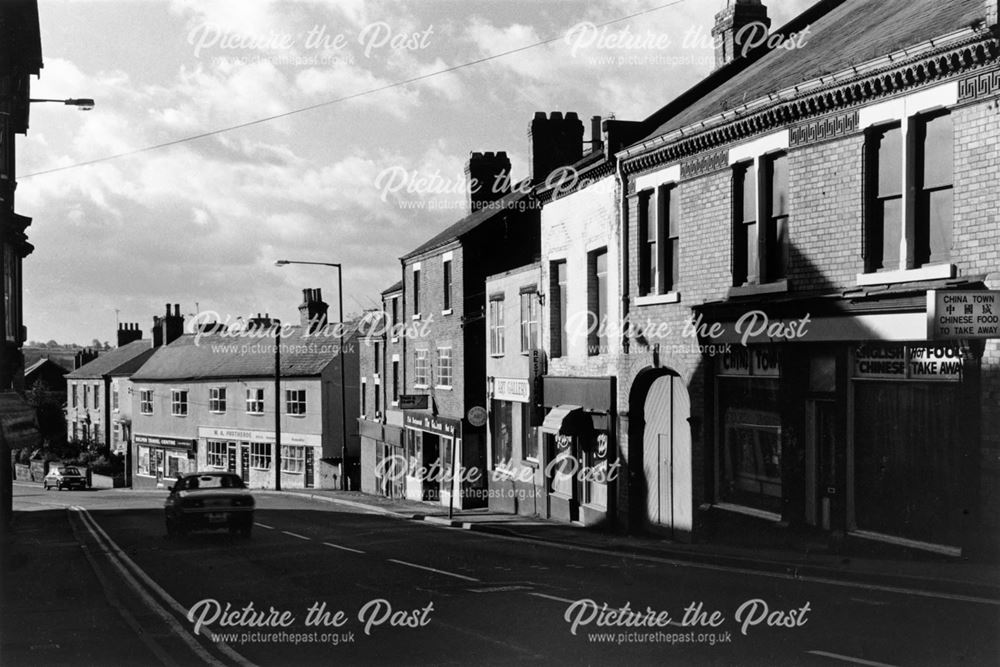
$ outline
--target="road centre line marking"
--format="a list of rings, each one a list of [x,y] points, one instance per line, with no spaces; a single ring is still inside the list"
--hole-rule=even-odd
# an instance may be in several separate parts
[[[287,535],[303,540],[310,541],[311,538],[293,532],[282,530],[281,532]]]
[[[453,573],[426,566],[416,564],[405,561],[390,558],[387,560],[398,564],[441,574],[468,581],[479,582],[480,579]]]
[[[873,667],[894,667],[894,666],[886,663],[871,661],[823,651],[815,650],[811,650],[806,653],[830,658],[846,662]]]
[[[324,545],[329,547],[346,551],[361,554],[366,553],[363,551],[347,547],[333,544],[328,542],[323,542]]]
[[[133,561],[110,537],[89,513],[86,508],[76,507],[88,528],[93,527],[103,538],[105,542],[98,541],[113,564],[127,577],[131,579],[130,583],[144,598],[149,595],[130,575],[129,570],[150,589],[159,596],[172,609],[183,618],[186,618],[188,611],[183,607]],[[200,633],[212,642],[215,647],[242,667],[257,667],[222,641],[216,641],[208,629],[201,628]],[[175,631],[187,644],[193,642],[197,647],[202,648],[187,631],[160,605],[150,597],[157,613],[166,616],[168,624],[176,625]],[[211,664],[222,665],[209,654],[207,659]]]
[[[262,528],[270,530],[274,530],[274,527],[272,526],[257,522],[254,522],[254,525],[258,526]]]

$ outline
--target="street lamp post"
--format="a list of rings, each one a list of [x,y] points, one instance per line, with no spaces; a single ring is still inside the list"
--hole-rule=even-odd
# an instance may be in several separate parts
[[[341,384],[342,432],[341,462],[342,470],[340,485],[342,490],[347,490],[347,420],[344,347],[344,324],[342,280],[342,267],[340,263],[306,261],[282,260],[276,260],[275,266],[284,266],[293,264],[300,265],[312,265],[333,267],[337,269],[338,277],[338,329],[340,384]]]

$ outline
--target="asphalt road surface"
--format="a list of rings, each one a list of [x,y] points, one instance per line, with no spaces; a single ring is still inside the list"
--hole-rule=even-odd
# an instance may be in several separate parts
[[[165,494],[121,491],[59,492],[16,486],[15,510],[45,516],[44,530],[62,536],[59,544],[83,550],[91,566],[72,575],[92,579],[77,606],[96,610],[121,630],[113,636],[93,636],[86,648],[87,664],[243,665],[384,664],[488,664],[951,665],[1000,665],[1000,606],[985,599],[782,576],[711,565],[680,564],[653,557],[626,556],[436,526],[301,498],[259,494],[253,536],[245,539],[221,532],[166,538],[162,506]],[[16,653],[9,664],[27,664],[24,653]]]

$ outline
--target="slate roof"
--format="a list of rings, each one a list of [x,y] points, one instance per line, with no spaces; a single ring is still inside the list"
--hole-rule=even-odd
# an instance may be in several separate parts
[[[724,67],[708,77],[723,77],[724,81],[685,106],[673,109],[668,105],[650,117],[651,127],[647,138],[666,134],[804,82],[832,74],[969,26],[986,18],[986,3],[982,0],[826,0],[813,6],[788,25],[804,21],[811,27],[803,48],[771,50],[749,65],[734,63],[733,72],[728,78]]]
[[[146,363],[131,376],[132,381],[190,381],[206,379],[274,376],[274,335],[256,335],[252,337],[212,333],[208,334],[185,334],[169,344],[158,349]],[[300,326],[283,328],[281,358],[281,375],[287,377],[300,377],[317,376],[338,356],[339,344],[336,336],[317,332],[306,336],[306,330]],[[345,331],[345,345],[356,339],[356,333],[348,322]]]
[[[495,216],[510,210],[517,210],[518,202],[529,197],[531,192],[523,192],[519,188],[501,198],[491,206],[487,206],[461,219],[402,257],[405,260],[443,246],[453,241],[458,240]]]
[[[67,380],[78,379],[97,379],[109,375],[119,375],[135,370],[152,355],[153,350],[151,341],[147,339],[130,342],[124,346],[112,349],[102,353],[97,358],[66,375]]]

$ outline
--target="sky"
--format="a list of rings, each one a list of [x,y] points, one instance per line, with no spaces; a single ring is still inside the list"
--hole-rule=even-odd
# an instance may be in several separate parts
[[[401,0],[39,0],[44,70],[31,86],[34,98],[95,98],[96,107],[89,112],[58,104],[33,104],[28,135],[17,139],[17,212],[33,219],[28,235],[36,250],[24,261],[24,318],[29,340],[87,343],[94,339],[115,341],[115,322],[138,322],[146,332],[167,303],[179,303],[183,314],[211,311],[230,321],[260,312],[295,322],[303,288],[319,288],[335,314],[337,269],[319,266],[274,266],[277,259],[342,263],[345,314],[378,307],[380,292],[401,278],[399,258],[467,213],[464,168],[470,151],[508,151],[515,181],[528,177],[528,124],[535,111],[575,111],[586,122],[592,116],[642,120],[710,72],[715,61],[708,31],[726,0]],[[808,7],[810,0],[766,0],[774,28]]]

